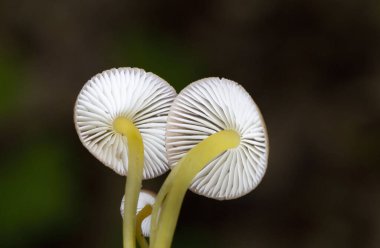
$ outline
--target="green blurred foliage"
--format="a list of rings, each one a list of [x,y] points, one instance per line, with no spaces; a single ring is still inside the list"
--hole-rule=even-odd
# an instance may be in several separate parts
[[[6,154],[2,154],[3,158],[2,166],[0,169],[0,194],[1,198],[0,213],[0,243],[4,246],[14,247],[18,245],[27,245],[32,237],[35,243],[38,239],[43,239],[45,234],[50,233],[54,235],[51,231],[63,232],[72,221],[73,207],[73,190],[72,179],[65,163],[66,150],[60,144],[48,139],[39,139],[25,144],[21,144],[19,149]]]

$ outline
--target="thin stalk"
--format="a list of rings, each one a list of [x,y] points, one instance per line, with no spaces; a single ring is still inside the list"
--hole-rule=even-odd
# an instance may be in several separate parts
[[[224,152],[239,145],[240,141],[240,137],[236,132],[224,130],[210,136],[191,149],[177,164],[178,170],[174,172],[176,174],[171,179],[171,185],[166,195],[164,205],[165,207],[161,209],[158,218],[158,228],[154,239],[151,243],[151,248],[169,248],[171,244],[183,199],[189,186],[190,186],[194,177],[209,163]]]
[[[144,149],[142,137],[139,131],[131,121],[124,117],[120,117],[115,120],[113,124],[115,131],[121,134],[127,138],[128,146],[128,176],[126,181],[125,192],[124,214],[123,225],[123,248],[136,248],[136,242],[135,238],[136,234],[136,214],[138,198],[142,183],[144,160]]]
[[[147,248],[149,247],[148,243],[142,233],[142,223],[145,218],[149,216],[152,212],[152,206],[150,205],[146,205],[142,210],[138,212],[137,216],[136,225],[136,238],[138,243],[141,248]]]
[[[160,189],[156,197],[155,202],[153,206],[151,221],[150,238],[150,242],[153,243],[155,238],[155,235],[157,231],[158,227],[158,219],[159,211],[161,208],[163,202],[172,185],[173,179],[174,179],[179,167],[177,166],[173,168],[171,172],[166,179]]]

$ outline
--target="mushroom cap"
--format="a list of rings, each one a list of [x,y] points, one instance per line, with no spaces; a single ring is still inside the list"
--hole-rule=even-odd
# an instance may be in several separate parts
[[[143,178],[146,179],[156,177],[166,172],[169,168],[166,156],[165,143],[165,131],[168,113],[170,106],[176,95],[174,88],[169,85],[166,81],[154,74],[137,68],[119,68],[104,71],[94,76],[84,85],[77,98],[74,109],[74,119],[76,130],[83,145],[100,161],[120,175],[127,175],[128,167],[128,143],[127,139],[113,130],[113,121],[118,117],[124,117],[132,121],[139,130],[142,136],[144,147],[144,165]]]
[[[146,190],[141,190],[140,192],[138,201],[136,214],[142,210],[146,205],[151,205],[152,207],[155,202],[155,200],[156,194],[150,191]],[[151,217],[151,215],[150,215],[144,219],[141,224],[142,233],[145,237],[149,237],[150,233]],[[123,197],[121,203],[120,210],[122,218],[124,217],[124,207],[125,197]]]
[[[269,149],[266,127],[259,109],[249,94],[240,85],[233,81],[223,78],[212,77],[195,81],[180,92],[174,101],[169,112],[166,136],[166,145],[169,163],[169,167],[175,167],[180,159],[191,149],[200,142],[213,134],[223,130],[234,130],[240,135],[241,139],[239,146],[224,152],[204,167],[193,180],[190,189],[195,193],[219,200],[224,200],[237,198],[250,192],[259,184],[266,171]]]

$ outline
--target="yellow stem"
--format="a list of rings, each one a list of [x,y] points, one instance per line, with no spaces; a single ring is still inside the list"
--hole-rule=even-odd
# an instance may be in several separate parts
[[[173,173],[177,174],[171,178],[170,188],[165,190],[167,192],[163,208],[161,210],[158,219],[158,228],[154,240],[151,241],[152,248],[169,248],[172,242],[173,236],[178,218],[183,199],[188,188],[191,184],[194,177],[209,163],[214,159],[227,150],[238,146],[240,142],[240,137],[236,132],[232,131],[224,130],[210,136],[191,149],[177,164],[178,170]]]
[[[146,205],[142,210],[138,212],[137,216],[136,225],[136,238],[138,243],[141,248],[148,248],[148,243],[142,233],[142,223],[145,218],[149,216],[152,212],[152,206],[150,205]]]
[[[179,167],[177,166],[173,168],[171,172],[166,179],[160,189],[156,197],[155,202],[153,206],[151,221],[150,242],[153,243],[155,239],[155,235],[157,231],[158,226],[158,217],[159,211],[164,200],[172,185],[173,179],[174,179]]]
[[[114,130],[127,138],[128,146],[128,175],[125,188],[124,218],[123,221],[123,248],[136,248],[136,243],[135,239],[136,233],[136,214],[137,204],[143,176],[144,156],[144,149],[142,137],[139,131],[131,121],[124,117],[118,117],[113,124]]]

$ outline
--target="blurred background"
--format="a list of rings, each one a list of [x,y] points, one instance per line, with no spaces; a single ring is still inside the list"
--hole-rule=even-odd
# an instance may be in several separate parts
[[[376,0],[314,0],[262,0],[178,1],[100,0],[96,1],[0,0],[0,247],[122,247],[122,223],[119,211],[125,180],[98,162],[80,143],[72,121],[74,101],[83,84],[95,74],[113,67],[139,67],[155,73],[174,85],[178,91],[191,82],[207,76],[225,77],[241,83],[250,93],[262,110],[269,132],[271,149],[267,173],[259,187],[248,195],[237,200],[221,202],[207,199],[189,192],[185,200],[172,247],[264,247],[346,247],[380,247],[380,151],[380,2]],[[146,188],[157,191],[165,176],[143,183]]]

